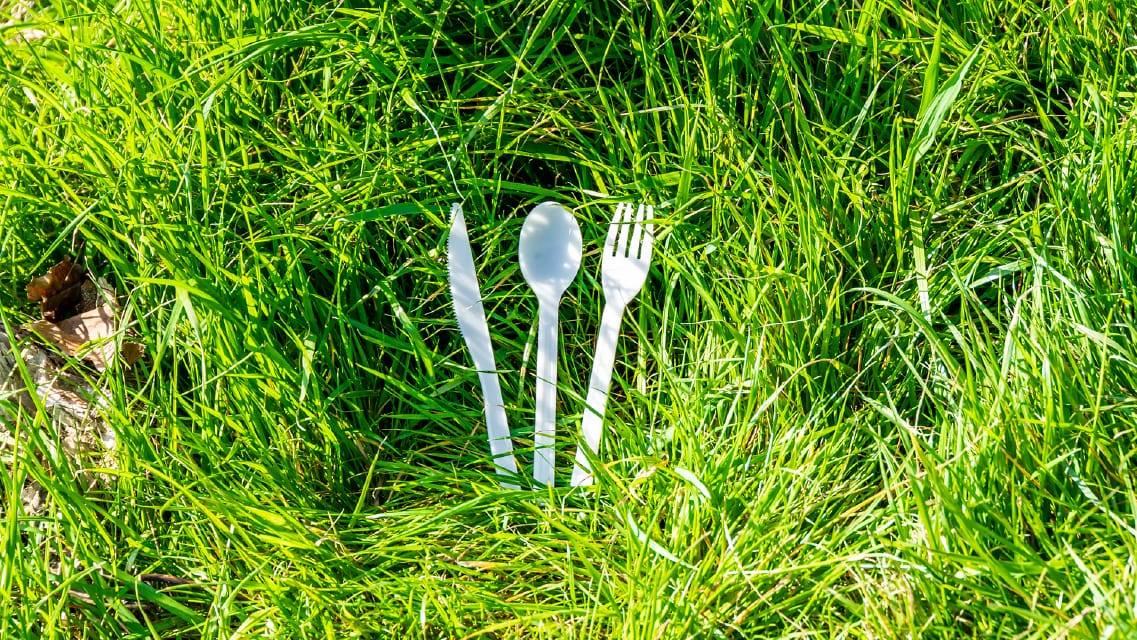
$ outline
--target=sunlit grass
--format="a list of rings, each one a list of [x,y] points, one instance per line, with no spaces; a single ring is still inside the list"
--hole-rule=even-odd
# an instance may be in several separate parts
[[[388,3],[251,2],[40,3],[0,34],[0,239],[0,316],[11,327],[33,318],[23,285],[68,253],[117,286],[131,333],[148,351],[137,370],[107,373],[118,480],[97,492],[35,442],[4,454],[0,637],[404,637],[408,638],[1129,637],[1137,634],[1137,489],[1134,484],[1137,341],[1133,201],[1137,199],[1134,22],[1128,5],[882,2],[843,7],[828,3]],[[445,242],[450,202],[464,204],[519,459],[530,469],[537,305],[516,264],[517,237],[528,209],[551,198],[573,209],[583,229],[585,264],[563,302],[560,383],[561,485],[566,485],[601,306],[599,247],[617,201],[656,202],[658,236],[650,279],[625,316],[596,490],[501,491],[490,464],[477,379],[449,308]],[[42,518],[20,514],[20,489],[28,476],[47,488],[51,506]],[[46,417],[19,413],[12,426],[27,434],[51,429]],[[156,591],[140,575],[172,575],[195,583]]]

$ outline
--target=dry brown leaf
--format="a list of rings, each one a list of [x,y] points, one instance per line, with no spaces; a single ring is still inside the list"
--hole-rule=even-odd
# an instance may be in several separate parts
[[[46,275],[33,279],[27,286],[29,300],[40,300],[42,319],[22,327],[56,346],[64,355],[84,358],[100,371],[104,371],[117,355],[128,365],[135,363],[143,355],[144,347],[139,343],[123,342],[117,346],[112,338],[116,331],[116,309],[113,289],[101,279],[96,283],[89,278],[86,269],[71,262],[71,257],[66,257],[63,261],[51,267]]]
[[[115,332],[115,321],[113,308],[108,305],[101,305],[95,308],[57,323],[41,320],[25,325],[24,328],[35,333],[43,339],[57,347],[65,355],[74,357],[80,355],[100,371],[104,371],[117,354],[125,364],[132,365],[140,359],[144,352],[144,345],[134,342],[124,341],[119,348],[112,338]],[[99,342],[88,349],[84,348],[91,342]]]
[[[33,4],[30,0],[18,0],[8,11],[10,19],[0,24],[0,31],[7,33],[12,28],[29,21],[33,18],[32,14]],[[14,45],[21,43],[28,43],[46,37],[48,33],[38,28],[27,27],[15,31],[15,35],[5,40],[5,44]],[[0,11],[6,10],[6,3],[0,0]]]
[[[41,315],[46,320],[57,321],[81,311],[84,296],[83,285],[87,282],[86,271],[82,266],[72,263],[69,255],[61,262],[51,267],[46,275],[32,279],[27,286],[27,295],[29,300],[39,300]]]
[[[89,361],[100,371],[104,371],[108,363],[114,358],[116,349],[113,341],[107,339],[114,335],[114,320],[113,311],[109,305],[102,305],[91,310],[56,323],[45,320],[37,321],[29,324],[25,327],[57,347],[67,356],[76,356],[88,342],[106,340],[101,344],[96,345],[82,357]]]
[[[145,351],[145,345],[136,342],[124,341],[121,345],[119,356],[126,365],[133,365],[141,358]]]
[[[63,261],[51,267],[46,275],[35,278],[27,285],[27,296],[30,301],[45,300],[55,296],[68,287],[81,284],[86,272],[84,268],[71,262],[71,256],[66,256]]]
[[[40,302],[41,315],[45,320],[57,321],[75,314],[83,298],[83,286],[75,285],[66,288]]]
[[[49,276],[58,283],[60,288],[67,287],[80,282],[86,271],[81,265],[72,264],[70,256],[65,256],[63,261],[53,266],[49,271]]]
[[[26,288],[28,300],[36,301],[50,296],[50,292],[54,286],[51,277],[46,275],[34,278],[29,282]]]
[[[40,29],[30,28],[18,30],[15,36],[6,40],[6,44],[14,45],[23,43],[24,44],[30,43],[47,37],[48,33]]]

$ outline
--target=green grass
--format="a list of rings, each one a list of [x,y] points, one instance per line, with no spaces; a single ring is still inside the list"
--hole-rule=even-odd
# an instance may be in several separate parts
[[[1137,226],[1131,209],[1137,197],[1137,23],[1128,2],[963,1],[582,3],[388,2],[61,2],[38,2],[23,21],[0,30],[0,199],[0,319],[13,326],[35,318],[22,286],[64,255],[76,255],[121,292],[130,333],[148,349],[135,371],[111,370],[101,381],[112,393],[106,416],[117,436],[115,482],[96,491],[34,440],[4,455],[0,575],[0,637],[802,638],[1137,637]],[[519,457],[529,470],[537,308],[516,264],[516,239],[528,208],[550,198],[575,209],[586,243],[584,267],[562,306],[561,480],[566,483],[601,306],[598,248],[615,202],[656,202],[658,239],[649,281],[625,317],[597,490],[501,491],[489,462],[477,379],[450,310],[445,261],[448,204],[464,203]],[[41,518],[21,514],[19,490],[28,476],[47,487],[51,506]],[[155,592],[136,577],[149,572],[184,577],[197,585]],[[25,434],[51,432],[48,419],[24,411],[9,425]],[[33,26],[45,37],[19,43],[17,33]]]

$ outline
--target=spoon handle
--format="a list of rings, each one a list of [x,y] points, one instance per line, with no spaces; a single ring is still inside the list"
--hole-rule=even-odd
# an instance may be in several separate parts
[[[534,460],[533,471],[535,481],[543,485],[553,485],[555,476],[555,464],[556,394],[559,314],[557,304],[539,304],[536,398],[536,409],[534,433]]]

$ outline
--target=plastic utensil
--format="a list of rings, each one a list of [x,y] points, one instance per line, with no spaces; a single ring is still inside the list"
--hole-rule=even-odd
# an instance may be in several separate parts
[[[456,202],[451,209],[451,228],[448,241],[448,267],[452,300],[459,327],[475,365],[483,393],[484,410],[491,452],[498,474],[508,477],[516,477],[518,473],[517,463],[512,452],[512,442],[506,416],[486,318],[476,274],[462,207]],[[504,488],[518,489],[517,485],[503,480],[502,484]]]
[[[654,216],[653,206],[640,204],[637,210],[630,203],[621,203],[617,208],[610,224],[602,255],[602,281],[605,303],[581,425],[583,444],[578,448],[572,478],[572,486],[587,486],[594,482],[585,447],[594,454],[598,452],[603,432],[603,421],[615,357],[617,341],[624,311],[631,300],[643,287],[651,261],[654,228],[652,223],[644,221]]]
[[[555,427],[559,308],[561,298],[578,273],[582,257],[582,241],[579,225],[571,213],[556,203],[546,202],[535,207],[528,215],[521,230],[518,255],[522,274],[538,298],[539,307],[537,369],[533,475],[536,482],[545,485],[553,485],[555,474]]]

